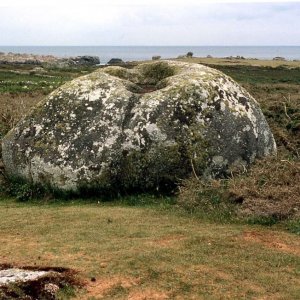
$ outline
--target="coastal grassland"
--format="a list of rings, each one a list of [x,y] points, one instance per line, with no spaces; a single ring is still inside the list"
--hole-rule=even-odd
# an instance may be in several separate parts
[[[95,70],[95,67],[68,68],[63,69],[42,67],[38,66],[22,65],[12,65],[0,64],[0,94],[5,93],[20,93],[24,92],[28,93],[35,92],[40,92],[44,94],[47,94],[65,82],[71,80],[71,79],[92,71]]]
[[[225,183],[221,181],[215,185],[224,186],[224,193],[217,196],[218,201],[230,200],[236,204],[241,214],[252,215],[260,223],[260,217],[270,218],[270,222],[275,222],[292,217],[299,218],[300,212],[299,180],[300,172],[299,150],[300,143],[300,68],[297,62],[288,62],[290,66],[286,66],[287,62],[251,60],[231,60],[229,65],[222,59],[209,59],[189,58],[188,61],[195,62],[201,62],[218,69],[233,78],[247,89],[259,103],[265,115],[275,137],[278,148],[278,156],[259,161],[245,174],[233,173],[234,178],[228,179]],[[34,105],[42,98],[45,92],[41,84],[39,92],[0,93],[0,138]],[[208,191],[203,190],[203,184],[192,179],[192,185],[188,182],[183,183],[188,189],[184,188],[185,193],[181,193],[182,203],[195,203],[198,209],[203,207],[203,194],[208,193],[215,184],[208,184]],[[89,72],[95,68],[88,68],[84,69],[47,69],[34,71],[40,73],[47,72],[48,75],[61,78],[65,81]],[[1,70],[7,72],[27,72],[27,77],[34,76],[29,74],[34,70],[27,66],[11,66],[3,65]],[[200,205],[196,204],[195,192],[201,190],[198,201]],[[13,73],[16,78],[22,78],[23,74]],[[294,231],[299,232],[299,228]]]
[[[34,69],[30,69],[30,70],[18,67],[18,68],[7,69],[7,64],[4,68],[0,66],[0,93],[20,93],[24,92],[26,93],[35,92],[39,91],[45,94],[56,88],[64,82],[71,79],[69,76],[55,75],[47,73],[49,72],[44,73],[44,71],[34,71]]]
[[[12,199],[2,198],[0,202],[0,262],[18,265],[53,266],[67,267],[78,270],[80,275],[86,282],[85,289],[78,292],[78,299],[243,299],[299,299],[300,241],[296,236],[282,231],[263,227],[238,224],[224,224],[201,219],[169,204],[169,199],[160,199],[157,204],[131,206],[122,202],[110,203],[84,202],[80,201],[51,203],[41,202],[20,203]],[[153,201],[145,196],[139,196],[146,203]]]
[[[257,67],[270,67],[275,68],[279,67],[290,68],[295,68],[300,67],[300,60],[293,61],[287,60],[267,60],[248,58],[244,59],[230,58],[217,58],[211,57],[213,58],[195,57],[188,57],[190,58],[184,57],[186,58],[180,58],[175,60],[193,63],[198,63],[210,65],[231,66],[252,67],[252,66]]]
[[[69,199],[65,200],[43,199],[36,201],[21,202],[3,193],[0,199],[0,262],[19,265],[58,266],[76,269],[86,282],[86,291],[78,291],[78,299],[265,299],[299,299],[300,250],[300,194],[299,190],[300,166],[299,156],[300,142],[300,68],[293,64],[293,68],[281,65],[287,63],[270,61],[266,64],[260,61],[229,63],[213,62],[208,59],[201,62],[221,70],[241,84],[257,99],[273,131],[278,147],[278,156],[259,161],[244,173],[233,173],[230,179],[208,182],[202,182],[194,178],[183,184],[178,195],[173,198],[151,196],[136,196],[126,197],[110,202],[102,202],[100,198],[79,200]],[[10,101],[14,103],[10,113],[15,122],[8,122],[8,118],[0,119],[0,129],[4,135],[27,110],[16,113],[22,98],[28,109],[51,90],[42,90],[42,84],[37,92],[10,92],[0,93],[0,111],[8,107]],[[62,76],[65,81],[85,73],[89,70],[48,70],[53,76]],[[191,62],[199,62],[193,58]]]

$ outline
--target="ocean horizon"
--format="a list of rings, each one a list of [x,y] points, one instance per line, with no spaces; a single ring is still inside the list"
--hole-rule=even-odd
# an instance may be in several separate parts
[[[90,55],[99,56],[101,63],[106,63],[112,58],[120,58],[124,61],[131,61],[150,60],[153,56],[158,55],[165,59],[178,57],[180,55],[184,55],[189,51],[193,52],[195,57],[205,57],[208,55],[218,58],[232,56],[242,56],[246,58],[269,59],[280,56],[288,60],[296,60],[300,59],[300,46],[0,46],[0,52],[4,52],[21,53],[43,55],[52,55],[60,57],[65,57],[85,55]]]

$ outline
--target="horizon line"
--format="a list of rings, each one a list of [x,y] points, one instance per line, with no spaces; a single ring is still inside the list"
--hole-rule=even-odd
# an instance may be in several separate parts
[[[300,45],[0,45],[0,47],[300,47]]]

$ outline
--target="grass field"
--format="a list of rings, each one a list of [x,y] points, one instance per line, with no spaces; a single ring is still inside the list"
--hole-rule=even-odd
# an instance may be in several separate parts
[[[43,70],[43,68],[35,68],[27,69],[30,67],[19,65],[13,66],[5,65],[1,65],[0,70],[0,93],[30,93],[39,91],[43,93],[43,94],[47,94],[62,84],[71,79],[80,75],[84,75],[85,73],[90,72],[96,68],[92,67],[82,68],[80,70],[68,69],[47,69],[47,71]]]
[[[0,259],[2,263],[13,263],[19,265],[57,266],[77,269],[86,283],[86,290],[78,293],[78,299],[248,299],[300,299],[300,240],[294,235],[281,231],[255,226],[236,224],[221,224],[208,222],[195,217],[173,206],[168,205],[140,206],[131,206],[119,204],[104,204],[76,202],[72,204],[62,203],[55,204],[17,203],[12,199],[0,199]]]
[[[233,193],[253,210],[253,216],[245,219],[235,212],[235,208],[242,209],[244,204],[236,204],[232,211],[223,203],[220,183],[199,192],[199,183],[188,183],[180,194],[171,198],[152,196],[129,196],[116,201],[104,202],[97,198],[60,200],[54,199],[44,199],[21,202],[8,195],[21,196],[29,190],[11,185],[9,194],[1,192],[1,173],[0,178],[0,264],[6,263],[18,266],[67,267],[79,271],[78,275],[85,283],[85,288],[77,291],[77,299],[236,299],[300,299],[300,194],[299,190],[300,166],[300,62],[256,61],[231,61],[192,58],[191,62],[201,62],[214,67],[229,75],[242,85],[258,100],[274,134],[278,147],[278,157],[259,162],[247,173],[227,180],[224,194]],[[46,94],[64,82],[92,70],[47,70],[46,74],[33,73],[29,66],[0,66],[0,138]],[[196,195],[196,206],[187,208],[179,202],[187,202]],[[213,204],[209,209],[202,209],[201,204]],[[24,81],[34,82],[24,89]],[[263,219],[259,214],[263,212],[267,214]],[[3,183],[3,191],[8,187]]]
[[[181,61],[211,65],[229,66],[256,67],[267,67],[276,68],[278,67],[283,68],[281,67],[288,68],[299,68],[300,66],[300,62],[299,60],[295,61],[291,61],[273,60],[243,59],[239,59],[233,58],[234,59],[222,58],[212,58],[191,57],[187,58],[177,59],[177,60]]]

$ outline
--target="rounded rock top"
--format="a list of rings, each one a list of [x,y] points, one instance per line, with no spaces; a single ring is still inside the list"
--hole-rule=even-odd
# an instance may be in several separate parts
[[[8,175],[20,177],[29,181],[49,185],[59,189],[77,192],[88,189],[95,189],[101,193],[116,191],[172,190],[179,181],[193,174],[208,177],[219,177],[226,176],[235,168],[245,168],[257,158],[276,153],[276,145],[272,134],[258,104],[250,94],[232,79],[221,72],[202,65],[171,61],[158,61],[141,64],[131,70],[118,66],[107,67],[68,82],[50,94],[4,138],[2,144],[4,165]]]

